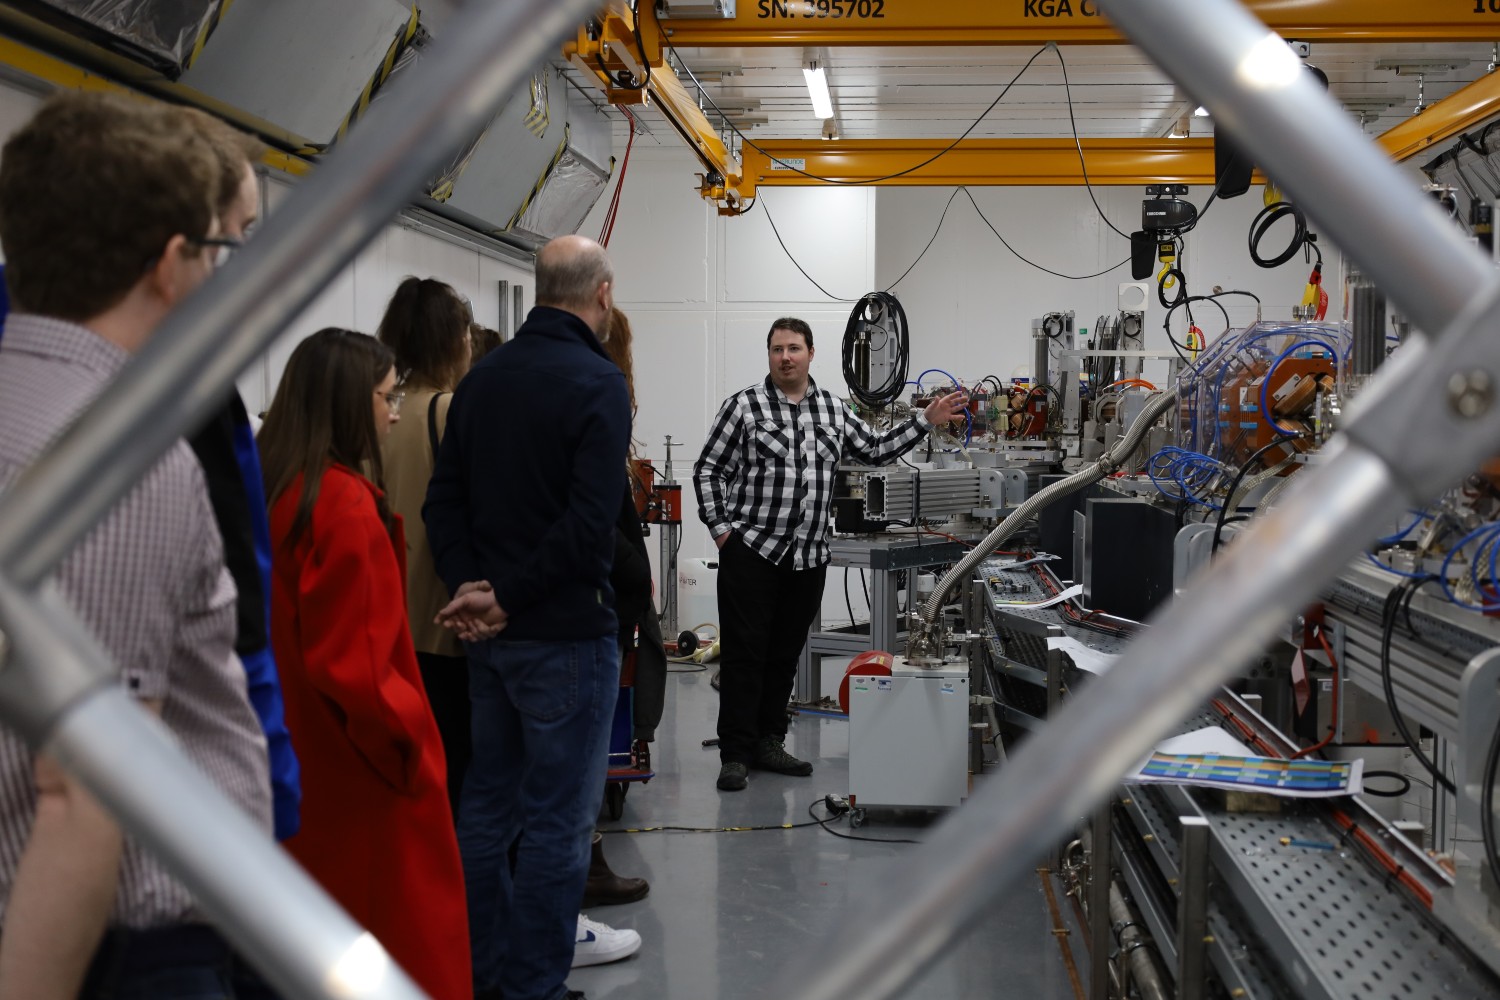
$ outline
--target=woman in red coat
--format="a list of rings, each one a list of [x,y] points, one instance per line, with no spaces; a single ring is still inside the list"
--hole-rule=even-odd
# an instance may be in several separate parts
[[[406,620],[402,530],[380,491],[380,438],[397,419],[399,405],[392,354],[374,338],[348,331],[326,328],[301,343],[292,355],[259,437],[267,487],[273,552],[272,641],[281,673],[288,727],[304,770],[301,831],[284,846],[435,1000],[469,1000],[473,996],[462,870],[445,790],[445,766],[441,738],[425,695]]]

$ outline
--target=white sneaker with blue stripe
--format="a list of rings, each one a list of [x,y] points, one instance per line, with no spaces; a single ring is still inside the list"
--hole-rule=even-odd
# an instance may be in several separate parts
[[[636,931],[628,929],[615,929],[579,913],[574,956],[572,962],[573,968],[609,963],[626,958],[636,953],[641,947],[641,938]]]

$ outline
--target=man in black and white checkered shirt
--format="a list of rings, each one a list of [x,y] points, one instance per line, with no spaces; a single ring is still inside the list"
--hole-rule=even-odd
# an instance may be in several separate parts
[[[721,407],[693,472],[701,516],[720,550],[718,579],[719,633],[723,651],[718,729],[722,765],[717,787],[728,792],[745,788],[749,768],[805,777],[813,766],[785,751],[786,707],[795,679],[796,661],[821,602],[829,555],[828,536],[835,475],[845,455],[872,466],[892,462],[915,447],[932,428],[954,419],[966,405],[966,393],[956,392],[935,401],[913,419],[880,434],[853,415],[844,402],[813,383],[808,372],[814,355],[812,331],[802,319],[782,318],[775,321],[767,338],[770,371],[765,381],[732,395]]]

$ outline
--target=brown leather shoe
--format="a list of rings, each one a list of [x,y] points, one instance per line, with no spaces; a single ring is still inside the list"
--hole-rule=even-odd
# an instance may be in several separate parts
[[[583,909],[634,902],[644,898],[649,892],[649,884],[644,878],[626,878],[613,873],[604,856],[602,844],[602,834],[595,832],[592,843],[592,855],[588,878],[582,904]]]

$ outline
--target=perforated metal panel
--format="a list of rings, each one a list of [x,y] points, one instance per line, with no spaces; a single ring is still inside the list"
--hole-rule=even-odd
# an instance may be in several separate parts
[[[1500,993],[1500,984],[1472,965],[1429,924],[1426,914],[1387,877],[1375,874],[1354,849],[1314,850],[1279,845],[1279,837],[1329,841],[1330,826],[1317,818],[1210,813],[1216,843],[1215,862],[1229,884],[1240,883],[1240,898],[1252,915],[1266,938],[1281,937],[1277,950],[1292,978],[1311,995],[1334,997],[1409,997],[1418,1000],[1484,1000]]]
[[[1148,856],[1169,879],[1178,869],[1178,816],[1192,812],[1210,820],[1215,886],[1209,921],[1216,937],[1224,934],[1225,969],[1265,963],[1298,997],[1460,1000],[1500,997],[1500,983],[1438,928],[1427,913],[1390,876],[1372,867],[1360,851],[1344,842],[1339,827],[1326,818],[1323,803],[1288,804],[1280,814],[1230,813],[1221,805],[1219,794],[1190,789],[1140,786],[1127,789],[1127,813],[1145,837]],[[1219,723],[1218,717],[1203,712],[1183,726],[1183,732]],[[1333,851],[1281,845],[1280,838],[1336,845]]]
[[[1208,926],[1213,939],[1209,954],[1214,973],[1231,996],[1249,998],[1276,998],[1296,995],[1277,976],[1274,965],[1265,954],[1261,944],[1241,931],[1246,919],[1231,900],[1210,898],[1208,910]],[[1176,880],[1179,869],[1178,813],[1168,805],[1160,789],[1128,788],[1123,809],[1141,833],[1151,835],[1146,844],[1153,861],[1166,878]],[[1175,903],[1170,913],[1163,914],[1153,922],[1163,925],[1152,929],[1161,952],[1175,962]],[[1137,884],[1131,888],[1140,896],[1145,886]]]

